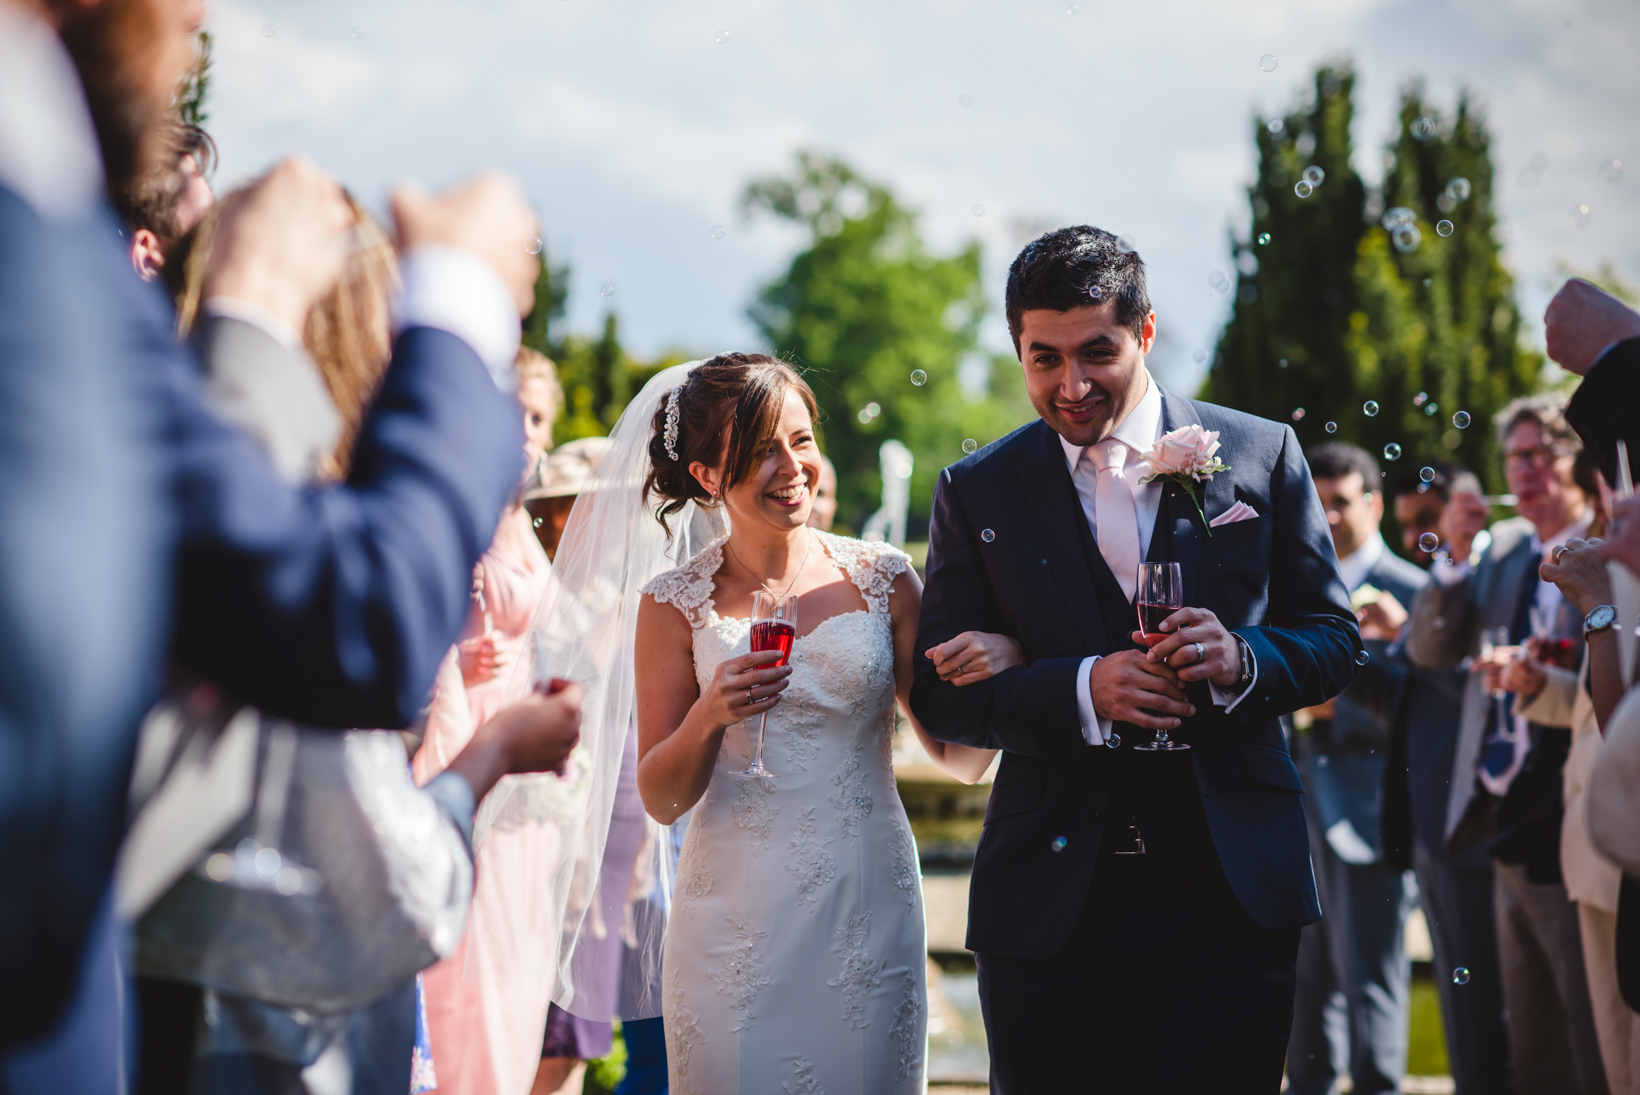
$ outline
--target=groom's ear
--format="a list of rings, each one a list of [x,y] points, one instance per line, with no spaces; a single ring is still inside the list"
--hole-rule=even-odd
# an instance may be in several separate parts
[[[1146,315],[1143,323],[1139,343],[1140,356],[1147,356],[1155,343],[1156,335],[1156,315],[1153,310]]]

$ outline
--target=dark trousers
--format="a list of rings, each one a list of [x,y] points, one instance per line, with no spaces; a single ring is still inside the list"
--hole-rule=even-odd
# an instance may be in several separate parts
[[[1435,982],[1441,1009],[1448,1056],[1457,1095],[1496,1095],[1513,1090],[1503,1000],[1495,920],[1492,869],[1460,870],[1416,842],[1413,853],[1422,906],[1432,939]]]
[[[1044,962],[977,954],[980,995],[992,1057],[992,1091],[1008,1095],[1059,1093],[1273,1095],[1279,1091],[1291,1018],[1298,930],[1266,932],[1253,923],[1234,897],[1220,869],[1186,760],[1183,778],[1137,784],[1131,812],[1118,803],[1114,788],[1100,856],[1078,923],[1062,951]],[[1148,853],[1130,857],[1114,853],[1132,845],[1122,819],[1139,822]],[[1179,768],[1177,755],[1156,766]]]
[[[668,1079],[664,1026],[661,1017],[639,1020],[622,1021],[622,1031],[627,1053],[626,1076],[616,1089],[615,1095],[668,1095]]]
[[[1402,873],[1382,863],[1352,864],[1344,862],[1312,824],[1312,852],[1324,919],[1304,928],[1300,946],[1294,1025],[1288,1052],[1288,1077],[1293,1095],[1326,1095],[1344,1070],[1352,1075],[1355,1091],[1367,1095],[1398,1091],[1405,1071],[1410,990],[1410,963],[1404,947],[1404,926],[1413,904]]]

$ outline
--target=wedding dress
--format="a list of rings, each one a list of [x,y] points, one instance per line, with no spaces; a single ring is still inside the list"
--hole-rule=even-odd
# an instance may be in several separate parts
[[[888,589],[910,560],[896,548],[813,532],[822,548],[859,589],[866,608],[828,618],[793,644],[789,687],[769,715],[764,759],[774,778],[744,776],[757,744],[755,719],[728,727],[707,792],[694,809],[679,861],[662,968],[662,989],[671,1089],[677,1095],[850,1095],[923,1090],[926,1054],[925,926],[916,849],[890,766],[896,684]],[[679,609],[691,623],[697,681],[706,688],[721,661],[748,652],[750,620],[719,617],[713,604],[714,576],[722,565],[724,537],[644,586],[644,592]]]

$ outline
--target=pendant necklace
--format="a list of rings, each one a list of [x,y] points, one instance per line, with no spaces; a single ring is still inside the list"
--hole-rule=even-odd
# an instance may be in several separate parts
[[[736,562],[752,576],[757,577],[765,592],[782,600],[789,595],[796,582],[800,578],[812,556],[812,550],[814,543],[813,534],[807,534],[808,547],[801,566],[783,594],[777,594],[768,586],[767,581],[761,578],[740,560],[730,541],[724,541]]]

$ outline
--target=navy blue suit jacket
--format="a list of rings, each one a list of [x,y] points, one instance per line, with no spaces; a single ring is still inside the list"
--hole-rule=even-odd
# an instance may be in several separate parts
[[[1085,522],[1056,433],[1038,420],[942,472],[935,493],[912,704],[919,721],[939,740],[1004,750],[973,872],[967,946],[982,953],[1029,959],[1051,957],[1069,938],[1084,902],[1096,862],[1114,752],[1085,743],[1076,700],[1076,674],[1083,657],[1110,652],[1077,522]],[[1172,560],[1182,563],[1185,604],[1208,608],[1246,640],[1259,661],[1257,683],[1232,714],[1202,703],[1174,736],[1193,745],[1190,754],[1215,848],[1236,898],[1265,929],[1294,928],[1319,918],[1298,778],[1276,716],[1342,692],[1353,676],[1360,639],[1309,470],[1291,429],[1253,416],[1164,394],[1164,425],[1169,430],[1194,422],[1221,432],[1222,458],[1234,468],[1206,485],[1205,509],[1211,517],[1245,500],[1260,516],[1206,533],[1195,506],[1174,484],[1166,486],[1157,524],[1168,523]],[[1028,663],[962,689],[941,681],[923,652],[968,629],[1004,633],[1022,643]],[[1050,843],[1062,834],[1069,843],[1057,854]]]
[[[168,650],[177,662],[272,713],[320,726],[403,726],[423,702],[438,663],[465,619],[471,568],[490,540],[522,462],[521,417],[467,344],[441,331],[414,328],[402,335],[345,487],[297,490],[283,484],[255,444],[206,410],[197,360],[174,337],[170,302],[131,272],[113,213],[105,209],[69,222],[48,222],[12,191],[0,186],[0,880],[0,1045],[49,1027],[72,981],[85,932],[104,894],[125,821],[125,799],[136,728],[158,691]]]

